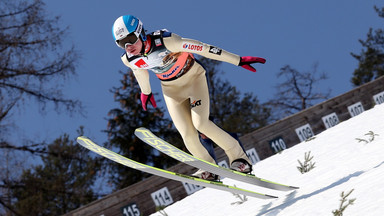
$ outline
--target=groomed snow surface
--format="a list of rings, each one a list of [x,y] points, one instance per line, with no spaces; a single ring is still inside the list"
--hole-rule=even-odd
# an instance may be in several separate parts
[[[354,204],[346,208],[343,215],[348,216],[384,216],[384,105],[378,105],[373,108],[335,126],[315,136],[313,140],[301,143],[282,152],[257,163],[253,167],[256,175],[269,180],[300,187],[298,190],[285,192],[270,190],[232,180],[227,178],[222,179],[224,183],[247,189],[278,196],[278,199],[268,200],[247,197],[247,201],[240,204],[234,204],[242,200],[230,193],[208,188],[203,189],[167,207],[161,212],[156,212],[151,216],[185,216],[189,215],[210,216],[276,216],[318,216],[333,215],[332,211],[339,209],[342,192],[347,193],[354,189],[346,200],[355,198]],[[310,161],[315,162],[315,168],[302,175],[297,169],[299,165],[298,160],[304,163],[304,156],[308,151],[314,158]],[[366,135],[371,131],[375,135]],[[369,142],[360,141],[356,139],[363,139]]]

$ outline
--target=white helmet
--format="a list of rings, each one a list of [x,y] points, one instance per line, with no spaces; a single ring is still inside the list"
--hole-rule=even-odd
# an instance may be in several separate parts
[[[113,37],[115,41],[118,46],[124,49],[125,48],[125,44],[133,44],[137,42],[140,37],[143,42],[147,40],[143,26],[143,24],[139,19],[134,16],[130,15],[125,15],[118,18],[117,18],[113,25],[112,30]]]

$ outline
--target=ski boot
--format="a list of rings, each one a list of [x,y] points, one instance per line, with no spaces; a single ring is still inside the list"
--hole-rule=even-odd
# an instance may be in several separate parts
[[[231,169],[242,173],[249,174],[252,172],[252,165],[248,163],[245,159],[240,159],[242,158],[238,159],[237,159],[232,162],[230,168]]]
[[[210,181],[219,181],[219,176],[213,173],[211,173],[207,171],[205,171],[201,169],[199,169],[199,170],[191,175],[194,177],[195,177]]]

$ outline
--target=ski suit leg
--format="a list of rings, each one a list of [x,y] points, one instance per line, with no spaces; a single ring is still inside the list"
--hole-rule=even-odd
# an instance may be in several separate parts
[[[201,144],[198,133],[196,129],[193,125],[191,117],[190,104],[189,99],[185,100],[184,102],[180,103],[165,95],[164,94],[164,98],[169,112],[175,126],[179,132],[183,139],[185,145],[189,152],[193,155],[197,157],[212,163],[215,163],[215,161],[208,152],[206,148]]]
[[[202,134],[199,134],[199,137],[200,141],[202,144],[207,150],[210,155],[214,160],[216,163],[216,164],[218,163],[214,149],[214,144],[212,140],[207,137],[205,138],[202,137]]]
[[[199,69],[203,70],[203,73],[198,73],[198,77],[196,79],[193,83],[193,88],[195,91],[191,92],[191,101],[201,101],[197,106],[192,105],[191,110],[192,120],[193,124],[197,130],[204,134],[224,150],[229,159],[230,164],[234,160],[241,158],[245,159],[251,164],[251,162],[243,150],[241,146],[238,141],[229,134],[209,120],[209,113],[210,103],[208,87],[205,74],[205,70],[198,64],[196,64],[200,66]]]
[[[192,154],[202,159],[212,162],[214,161],[200,141],[196,130],[197,130],[204,134],[224,150],[228,157],[231,164],[233,160],[241,158],[247,160],[251,165],[251,162],[245,153],[237,140],[209,120],[209,108],[210,104],[208,87],[204,69],[200,64],[195,63],[186,74],[176,80],[163,82],[161,83],[165,101],[171,117],[176,127],[181,135],[186,146]]]

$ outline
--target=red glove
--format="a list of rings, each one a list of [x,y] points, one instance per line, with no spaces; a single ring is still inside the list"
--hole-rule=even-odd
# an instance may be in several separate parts
[[[142,106],[145,111],[147,111],[147,105],[149,101],[155,109],[157,107],[153,94],[151,93],[148,95],[141,93],[141,98]]]
[[[253,72],[256,72],[256,69],[252,66],[250,65],[253,63],[261,63],[263,64],[267,61],[264,58],[248,56],[245,56],[240,58],[240,62],[238,66],[240,66],[244,68]]]

